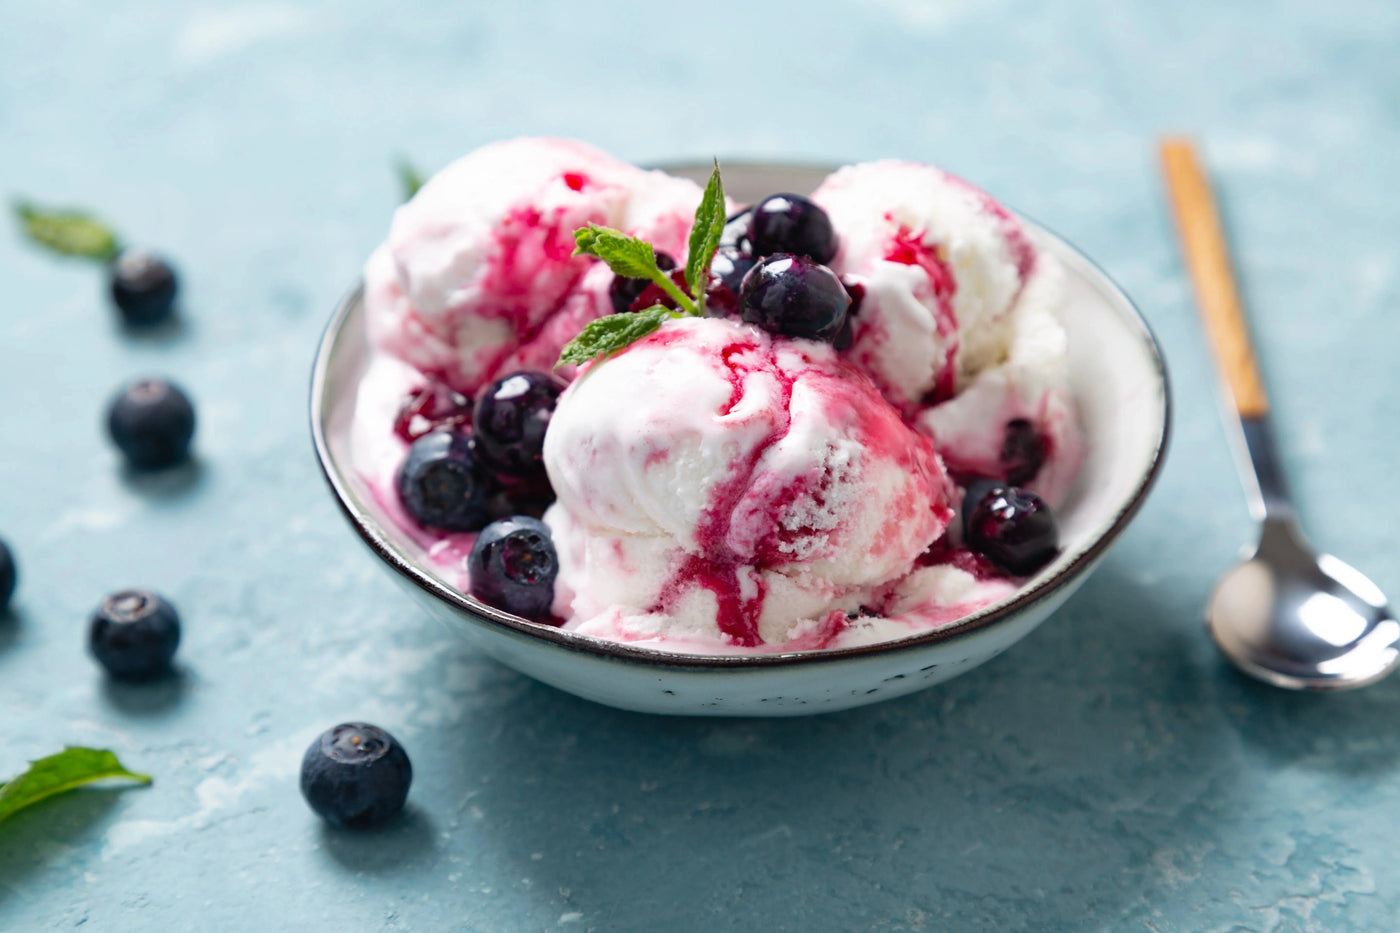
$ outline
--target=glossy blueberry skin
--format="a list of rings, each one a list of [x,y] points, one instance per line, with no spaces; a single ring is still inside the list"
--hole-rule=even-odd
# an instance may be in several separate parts
[[[760,257],[782,252],[805,256],[820,264],[828,264],[837,254],[838,243],[831,221],[825,211],[809,199],[796,194],[784,193],[770,196],[754,207],[750,227],[750,235],[753,255]]]
[[[964,537],[966,545],[1014,575],[1023,576],[1031,574],[1053,559],[1059,547],[1057,522],[1049,506],[1035,494],[1015,486],[995,485],[975,491],[972,487],[964,504]],[[973,495],[981,495],[974,502]]]
[[[161,379],[148,378],[135,381],[124,388],[109,405],[107,423],[111,438],[133,467],[145,470],[159,469],[171,466],[186,458],[195,429],[195,411],[187,395],[177,385]]]
[[[1023,486],[1033,481],[1043,465],[1048,451],[1048,444],[1046,439],[1028,419],[1013,419],[1005,425],[1002,444],[999,454],[999,460],[1006,482],[1013,486]]]
[[[123,318],[128,324],[139,327],[148,327],[158,324],[171,317],[178,288],[178,279],[171,265],[164,259],[148,251],[137,249],[128,249],[121,252],[109,266],[109,281],[112,298]]]
[[[741,318],[774,334],[830,341],[840,332],[846,320],[850,299],[837,276],[829,269],[805,257],[780,253],[766,258],[753,267],[744,278],[739,295]]]
[[[17,567],[11,551],[4,541],[0,539],[0,614],[6,610],[16,588],[18,578]]]
[[[90,621],[88,637],[90,650],[99,663],[115,678],[127,680],[151,679],[167,672],[180,640],[180,622],[177,612],[171,604],[154,593],[138,590],[126,590],[110,595],[94,613]]]
[[[735,296],[739,294],[743,279],[749,270],[756,264],[756,260],[734,247],[720,247],[716,252],[711,262],[710,271],[711,276],[716,279]]]
[[[327,730],[310,745],[303,757],[300,775],[300,790],[312,810],[334,826],[355,829],[370,827],[386,821],[402,811],[412,780],[412,765],[402,745],[391,735],[378,727],[363,723],[344,723]]]
[[[397,477],[397,486],[401,502],[412,517],[423,525],[450,531],[473,531],[483,526],[487,519],[487,505],[495,489],[487,472],[479,463],[472,437],[464,432],[452,429],[440,429],[424,435],[411,444]]]
[[[744,254],[752,254],[752,245],[750,237],[750,230],[753,212],[751,208],[744,208],[729,216],[722,230],[719,244],[720,248],[733,248]]]
[[[473,427],[477,454],[484,464],[507,479],[526,480],[543,480],[545,476],[542,456],[543,438],[564,385],[545,372],[520,371],[503,377],[489,384],[478,397],[473,412]]]
[[[489,605],[530,619],[543,620],[548,619],[553,601],[553,586],[559,570],[557,554],[549,529],[539,519],[519,515],[493,522],[481,531],[468,558],[471,594]]]
[[[626,313],[649,285],[653,284],[649,279],[615,276],[609,288],[609,295],[614,313]],[[666,252],[657,250],[655,256],[658,268],[663,271],[669,271],[676,268],[676,260]]]

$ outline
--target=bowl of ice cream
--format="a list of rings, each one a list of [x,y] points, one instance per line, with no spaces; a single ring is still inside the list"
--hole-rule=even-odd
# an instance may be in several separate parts
[[[1160,352],[1145,322],[1115,283],[1072,246],[953,177],[910,163],[878,163],[833,174],[816,167],[746,164],[723,167],[732,208],[777,192],[815,192],[841,244],[822,257],[855,301],[845,336],[810,339],[769,331],[720,307],[707,316],[670,320],[614,355],[563,371],[565,388],[541,441],[549,495],[514,493],[507,477],[475,526],[434,527],[402,497],[405,455],[424,436],[471,430],[470,398],[523,370],[547,371],[581,326],[618,311],[616,276],[598,260],[573,256],[571,230],[590,222],[616,226],[684,259],[690,218],[708,165],[642,173],[581,146],[516,142],[480,150],[461,171],[447,170],[396,216],[393,232],[330,321],[316,358],[310,405],[315,448],[334,497],[360,538],[420,604],[496,659],[547,684],[611,706],[669,714],[798,715],[842,709],[909,693],[985,663],[1033,630],[1081,584],[1140,508],[1161,466],[1168,430],[1169,391]],[[479,598],[466,569],[481,521],[547,504],[541,527],[551,538],[552,613],[528,618]],[[992,485],[1053,507],[1057,537],[1051,550],[1024,567],[973,543],[964,500]]]

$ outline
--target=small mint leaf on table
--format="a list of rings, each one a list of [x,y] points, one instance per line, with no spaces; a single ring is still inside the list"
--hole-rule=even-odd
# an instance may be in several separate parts
[[[110,262],[120,251],[120,243],[115,233],[107,226],[88,213],[72,209],[52,210],[42,209],[30,203],[21,201],[14,204],[15,213],[28,239],[53,253]]]
[[[111,751],[69,746],[59,753],[30,762],[28,770],[0,786],[0,821],[25,807],[51,796],[97,781],[108,779],[127,779],[143,784],[151,784],[151,776],[128,771]]]
[[[593,320],[582,329],[579,334],[564,347],[555,368],[571,364],[576,365],[607,356],[620,350],[658,329],[665,320],[684,316],[679,312],[657,304],[649,308],[633,313],[614,314]]]
[[[686,281],[702,312],[705,292],[709,281],[709,269],[720,240],[727,218],[724,192],[717,159],[696,212],[688,244],[688,260],[686,268]]]
[[[407,201],[413,198],[426,182],[426,177],[406,158],[400,158],[396,164],[396,168],[403,194],[403,200]]]

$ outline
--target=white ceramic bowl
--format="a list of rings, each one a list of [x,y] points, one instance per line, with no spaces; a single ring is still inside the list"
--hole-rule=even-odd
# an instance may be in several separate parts
[[[419,603],[498,661],[560,689],[612,706],[655,713],[746,716],[799,715],[838,710],[903,695],[956,676],[996,656],[1034,629],[1076,590],[1140,508],[1160,468],[1165,451],[1169,421],[1169,390],[1163,362],[1154,338],[1130,301],[1102,271],[1066,242],[1027,221],[1038,246],[1055,254],[1066,268],[1067,300],[1062,317],[1068,332],[1072,383],[1086,440],[1086,458],[1068,499],[1058,511],[1062,553],[1014,594],[950,626],[887,643],[830,651],[745,656],[678,654],[580,635],[506,614],[458,591],[438,574],[417,545],[400,532],[377,505],[352,465],[352,430],[358,384],[370,358],[359,288],[342,301],[325,332],[315,363],[311,397],[312,432],[319,462],[339,505],[355,530]],[[726,190],[737,202],[753,202],[774,191],[812,191],[828,171],[817,167],[730,164],[725,167]],[[669,170],[703,181],[707,166],[681,166]]]

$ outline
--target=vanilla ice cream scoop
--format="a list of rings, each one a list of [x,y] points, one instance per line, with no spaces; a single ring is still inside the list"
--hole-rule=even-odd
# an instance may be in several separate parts
[[[841,241],[832,269],[862,284],[866,292],[854,324],[850,358],[870,375],[887,398],[907,415],[924,406],[950,398],[961,387],[968,372],[984,354],[983,339],[1009,311],[1038,261],[1037,251],[1019,222],[1001,204],[970,184],[930,165],[887,160],[848,166],[830,175],[811,197],[828,213]]]
[[[834,632],[863,611],[874,611],[884,587],[911,572],[916,560],[944,530],[951,516],[951,486],[929,440],[907,426],[872,383],[824,343],[772,336],[752,326],[721,319],[681,319],[587,369],[560,398],[546,438],[543,456],[558,500],[546,515],[561,556],[554,611],[578,629],[621,638],[683,637],[747,646],[784,643],[821,631]]]
[[[569,140],[520,138],[484,146],[444,168],[396,212],[387,241],[370,257],[365,270],[365,301],[369,331],[374,344],[469,396],[509,367],[548,368],[582,325],[612,310],[606,293],[612,274],[588,257],[574,257],[574,230],[591,222],[618,228],[643,238],[683,262],[688,232],[702,191],[691,181],[633,167],[585,144]]]

